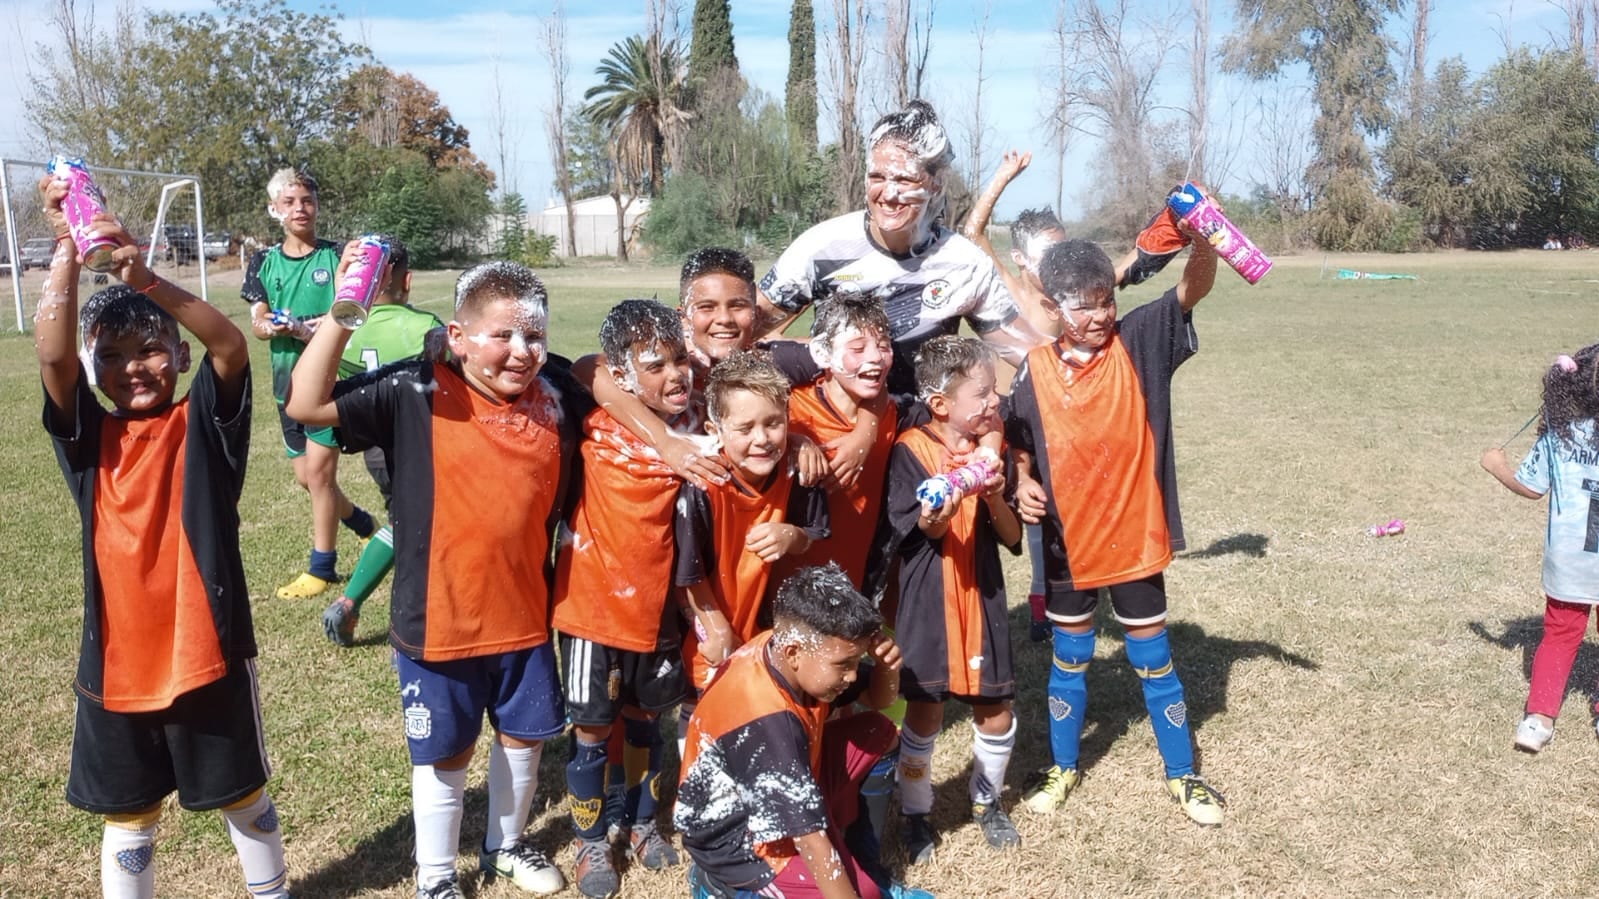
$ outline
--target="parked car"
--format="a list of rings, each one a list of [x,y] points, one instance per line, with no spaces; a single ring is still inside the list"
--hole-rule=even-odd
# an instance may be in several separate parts
[[[49,238],[34,238],[26,241],[20,248],[18,262],[22,271],[33,268],[49,269],[54,247],[54,241]]]
[[[208,261],[228,255],[231,244],[231,234],[227,232],[214,232],[205,235],[202,245],[202,251]]]
[[[167,246],[165,258],[179,266],[195,262],[198,258],[200,243],[192,227],[188,226],[169,226],[162,228]]]

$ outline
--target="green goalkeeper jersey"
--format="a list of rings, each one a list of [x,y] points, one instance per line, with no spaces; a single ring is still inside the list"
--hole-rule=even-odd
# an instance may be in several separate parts
[[[275,311],[285,311],[302,320],[314,320],[327,313],[333,302],[335,291],[333,280],[342,252],[342,244],[319,239],[311,253],[299,258],[286,256],[280,245],[255,253],[248,264],[240,294],[247,303],[266,303]],[[303,352],[306,344],[291,336],[276,336],[270,339],[269,348],[274,398],[281,404],[285,400],[293,367]]]
[[[444,326],[433,313],[398,304],[376,304],[371,307],[366,321],[352,333],[340,362],[339,377],[345,378],[419,356],[423,353],[426,333]]]

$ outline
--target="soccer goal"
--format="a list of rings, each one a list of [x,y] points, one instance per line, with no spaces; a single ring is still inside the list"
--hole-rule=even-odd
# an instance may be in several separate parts
[[[89,166],[109,208],[138,239],[150,267],[209,301],[202,187],[198,176],[101,167],[89,162]],[[46,162],[0,158],[0,206],[4,206],[0,237],[0,272],[5,275],[12,291],[16,330],[27,331],[29,297],[36,303],[48,268],[52,235],[40,205],[36,186],[46,172]],[[108,277],[85,271],[82,276],[92,284],[104,283]]]

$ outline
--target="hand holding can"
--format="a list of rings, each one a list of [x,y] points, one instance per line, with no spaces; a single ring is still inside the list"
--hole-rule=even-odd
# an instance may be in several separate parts
[[[62,200],[61,208],[69,227],[70,233],[86,268],[97,273],[107,273],[118,267],[111,255],[118,245],[113,238],[97,235],[93,223],[95,216],[107,213],[103,194],[96,185],[86,165],[79,159],[56,155],[47,166],[50,175],[67,183],[67,196]]]
[[[354,254],[339,283],[330,315],[337,324],[351,330],[360,327],[365,321],[373,301],[381,285],[383,273],[390,256],[390,247],[384,239],[374,234],[361,237],[353,249]]]
[[[1230,221],[1212,199],[1190,181],[1176,190],[1168,198],[1168,204],[1175,214],[1181,218],[1210,243],[1220,257],[1251,284],[1255,284],[1269,272],[1273,264],[1272,260]]]

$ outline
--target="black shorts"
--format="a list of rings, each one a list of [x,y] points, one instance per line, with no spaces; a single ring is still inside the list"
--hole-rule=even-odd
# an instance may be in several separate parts
[[[1001,692],[991,696],[954,694],[946,690],[934,690],[925,688],[922,684],[909,680],[901,680],[900,694],[907,702],[932,703],[944,703],[950,701],[958,701],[970,706],[989,705],[1014,700],[1014,691]]]
[[[615,723],[624,704],[652,712],[663,711],[689,698],[688,683],[679,649],[638,652],[619,649],[581,638],[560,634],[559,641],[563,667],[562,676],[569,719],[576,725],[596,727]]]
[[[1124,626],[1139,626],[1161,623],[1167,618],[1168,606],[1163,573],[1157,573],[1146,578],[1108,587],[1114,616]],[[1047,598],[1047,616],[1052,622],[1062,624],[1079,624],[1092,620],[1099,601],[1099,589],[1086,590],[1051,590]]]
[[[378,447],[371,447],[364,451],[363,458],[367,469],[377,486],[383,499],[385,510],[389,510],[392,502],[392,482],[390,470],[386,457],[382,449]]]
[[[182,807],[192,810],[211,810],[235,803],[265,785],[270,775],[263,739],[254,660],[233,663],[223,678],[179,696],[169,708],[157,712],[123,713],[109,711],[78,696],[66,800],[78,809],[101,814],[125,814],[150,808],[176,790]]]

